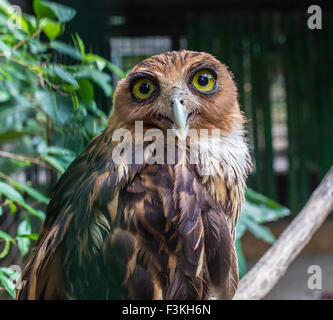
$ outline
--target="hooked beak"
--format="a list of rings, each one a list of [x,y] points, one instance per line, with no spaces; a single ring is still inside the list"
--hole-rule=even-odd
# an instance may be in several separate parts
[[[171,100],[172,102],[172,112],[177,136],[182,140],[185,140],[187,135],[188,129],[187,120],[188,114],[182,100],[180,98],[176,97]]]

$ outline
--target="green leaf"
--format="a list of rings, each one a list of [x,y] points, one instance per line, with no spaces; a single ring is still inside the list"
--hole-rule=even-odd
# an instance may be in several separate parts
[[[41,18],[40,26],[44,32],[50,40],[53,40],[61,33],[62,29],[61,24],[51,19],[47,18],[43,18],[42,20]]]
[[[0,206],[0,217],[1,217],[3,213],[3,209],[1,205]]]
[[[56,123],[62,125],[66,123],[71,118],[73,110],[72,106],[72,102],[70,97],[65,97],[49,91],[45,90],[37,90],[35,93],[35,97],[41,109]]]
[[[20,235],[30,235],[31,233],[31,226],[28,220],[26,219],[22,221],[21,222],[18,227],[17,229],[17,233]]]
[[[0,281],[5,288],[8,292],[14,299],[16,298],[15,285],[0,269]]]
[[[0,231],[0,238],[3,239],[7,240],[12,241],[13,239],[10,235],[5,232],[1,230]]]
[[[37,39],[31,39],[28,43],[31,53],[35,55],[38,54],[45,52],[46,52],[47,48],[47,46],[43,43],[41,42]]]
[[[76,41],[80,50],[81,54],[84,59],[85,56],[85,46],[82,40],[78,34],[78,33],[75,34],[76,38]]]
[[[241,278],[246,274],[247,270],[247,266],[245,257],[242,249],[242,245],[240,240],[236,240],[235,244],[237,255],[238,261],[239,277]]]
[[[256,202],[252,202],[248,200],[244,203],[242,214],[249,216],[253,220],[257,222],[258,223],[263,223],[273,221],[275,221],[286,216],[290,214],[290,210],[282,206],[275,208],[273,208],[264,204],[260,204]]]
[[[47,147],[46,152],[49,154],[51,154],[59,156],[70,156],[74,157],[75,155],[75,153],[71,150],[64,148],[56,146],[49,146],[51,147]]]
[[[10,100],[11,96],[7,91],[0,90],[0,103],[2,103],[6,102]]]
[[[3,134],[10,132],[21,132],[24,130],[24,126],[27,118],[35,114],[35,112],[31,105],[16,105],[6,104],[0,108],[0,133]],[[16,94],[19,95],[19,93]]]
[[[88,79],[78,79],[78,82],[80,87],[79,94],[83,100],[89,103],[93,103],[94,97],[94,91],[93,87]]]
[[[22,183],[14,182],[16,187],[19,188],[24,191],[30,196],[35,199],[47,205],[49,203],[49,199],[35,189],[27,185]]]
[[[4,194],[8,198],[20,203],[24,202],[22,195],[11,186],[9,184],[2,182],[0,182],[0,194]]]
[[[236,225],[236,239],[240,239],[242,237],[246,230],[246,227],[245,222],[244,224],[242,217],[243,219],[243,212],[242,212],[238,221]]]
[[[76,157],[76,153],[71,150],[66,149],[61,147],[53,146],[47,148],[47,155],[52,157],[54,159],[53,160],[57,161],[57,165],[59,165],[59,169],[61,168],[64,170],[71,164]]]
[[[60,65],[51,65],[50,68],[57,76],[66,82],[70,84],[76,86],[74,87],[79,87],[79,85],[78,83],[72,75],[68,72],[59,66]]]
[[[95,70],[88,69],[84,69],[80,71],[76,73],[75,72],[75,77],[78,78],[89,78],[93,81],[98,85],[99,85],[104,92],[104,94],[108,97],[110,96],[112,92],[112,88],[109,82],[111,81],[111,77],[107,74],[103,72]]]
[[[43,18],[56,18],[56,16],[53,11],[40,0],[34,0],[33,3],[33,8],[36,15],[38,19],[39,20]]]
[[[98,69],[101,71],[104,69],[107,64],[107,60],[95,54],[89,53],[85,55],[85,62],[91,63],[95,63],[96,64]]]
[[[279,210],[283,209],[283,212],[289,212],[289,210],[281,205],[275,201],[257,192],[250,188],[249,187],[246,191],[246,197],[247,201],[258,204],[258,205],[262,205],[268,208]]]
[[[29,213],[43,221],[45,218],[45,213],[43,211],[39,210],[37,210],[33,208],[29,205],[25,203],[20,203],[21,206],[29,212]]]
[[[12,130],[4,133],[0,133],[0,143],[2,143],[13,140],[17,140],[17,139],[22,137],[28,134],[29,133],[22,131],[18,131]],[[28,166],[29,164],[30,166],[30,162],[26,161],[21,161],[22,166],[24,164]]]
[[[47,7],[52,10],[52,11],[61,23],[69,22],[69,21],[73,19],[76,14],[76,10],[72,8],[65,5],[60,4],[48,1],[43,1],[43,4]]]
[[[48,1],[34,0],[33,5],[34,10],[39,20],[40,19],[45,17],[50,18],[57,18],[59,22],[63,23],[66,22],[70,21],[75,15],[76,14],[76,10],[67,6],[60,4]]]
[[[2,272],[16,281],[17,280],[19,279],[20,275],[21,274],[17,271],[7,267],[0,267],[0,272]]]
[[[19,237],[17,240],[17,244],[22,256],[24,256],[28,253],[30,245],[30,239],[28,238]],[[17,231],[18,235],[30,235],[31,233],[31,226],[28,220],[26,219],[19,224]]]
[[[107,68],[112,72],[113,72],[119,76],[120,78],[124,78],[126,77],[126,73],[124,72],[119,68],[115,65],[109,62],[107,64]]]
[[[16,202],[30,213],[36,216],[42,220],[45,218],[45,214],[41,211],[33,208],[25,202],[21,194],[17,191],[11,186],[5,183],[1,182],[0,183],[0,194],[4,194],[5,195],[10,199]],[[12,209],[9,201],[8,203],[10,205],[11,211]],[[16,210],[16,205],[15,208]]]
[[[247,218],[243,217],[242,220],[245,224],[247,228],[254,236],[263,240],[268,243],[272,243],[271,244],[275,242],[275,237],[270,230],[266,227],[258,224],[251,220]]]
[[[95,101],[92,101],[92,103],[89,103],[87,106],[87,110],[91,111],[100,121],[104,123],[106,120],[105,126],[107,125],[108,119],[104,112],[100,109],[97,106]],[[87,120],[92,119],[90,120],[94,120],[95,119],[88,118]]]
[[[16,282],[13,282],[13,286],[10,282],[9,284],[9,288],[12,289],[14,284],[15,287],[17,285],[15,284],[19,281],[21,274],[18,270],[10,268],[4,267],[0,267],[0,273],[4,275],[7,279],[12,282],[12,280]]]
[[[56,158],[53,157],[48,155],[42,155],[41,158],[45,161],[47,162],[62,174],[65,172],[65,169]]]
[[[41,108],[53,121],[58,122],[57,105],[56,95],[53,93],[46,90],[37,90],[35,93],[35,98]]]
[[[0,259],[2,259],[7,256],[8,253],[10,249],[10,245],[11,241],[7,239],[3,239],[5,240],[5,245],[3,249],[0,253]]]
[[[15,237],[18,238],[26,238],[31,240],[35,240],[34,241],[38,239],[39,235],[40,234],[34,233],[30,233],[32,234],[19,234]]]
[[[37,20],[35,16],[28,14],[24,13],[26,14],[23,14],[29,31],[30,36],[34,34],[38,29]],[[32,40],[34,40],[33,38]]]
[[[0,39],[0,53],[1,51],[8,60],[11,56],[11,47],[9,46]]]
[[[13,201],[12,200],[8,200],[7,198],[6,202],[8,203],[11,215],[12,214],[13,214],[17,211],[17,207]]]
[[[17,182],[13,179],[9,177],[8,176],[7,181],[8,183],[21,192],[25,192],[32,197],[37,200],[47,205],[49,203],[49,199],[35,189],[25,184]]]
[[[50,47],[60,53],[63,54],[67,55],[74,59],[78,60],[82,60],[82,56],[80,52],[77,49],[72,46],[59,41],[58,41],[55,40],[50,43]]]

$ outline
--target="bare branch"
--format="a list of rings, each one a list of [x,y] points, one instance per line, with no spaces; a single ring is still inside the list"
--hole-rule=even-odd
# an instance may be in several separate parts
[[[258,300],[264,298],[271,290],[279,280],[285,273],[288,267],[310,240],[316,231],[323,223],[328,215],[333,209],[333,165],[320,184],[314,192],[303,209],[281,235],[276,242],[244,277],[240,282],[233,300]]]

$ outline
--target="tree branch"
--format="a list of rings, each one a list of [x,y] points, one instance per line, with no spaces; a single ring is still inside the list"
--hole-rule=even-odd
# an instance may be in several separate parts
[[[49,169],[54,169],[53,166],[52,166],[48,163],[33,157],[20,155],[0,150],[0,157],[6,157],[14,159],[21,161],[28,161],[30,162]]]
[[[18,43],[14,46],[13,47],[12,49],[15,50],[19,48],[23,45],[39,35],[42,31],[42,29],[39,29],[28,38]]]
[[[328,215],[333,209],[333,165],[314,192],[303,209],[281,235],[275,243],[256,264],[242,279],[239,284],[238,289],[233,299],[236,300],[258,300],[264,298],[271,290],[284,274],[291,263],[311,239],[315,232],[322,224]]]

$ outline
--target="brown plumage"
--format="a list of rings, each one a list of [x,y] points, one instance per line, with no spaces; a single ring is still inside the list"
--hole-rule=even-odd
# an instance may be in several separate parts
[[[152,57],[140,63],[133,68],[126,79],[120,81],[115,94],[114,109],[106,129],[91,141],[88,147],[71,165],[62,177],[55,188],[40,235],[22,276],[23,286],[18,293],[18,299],[207,299],[212,292],[220,299],[231,299],[238,284],[237,258],[234,245],[235,227],[241,207],[246,180],[251,164],[243,130],[244,119],[237,104],[237,91],[231,76],[226,67],[208,53],[185,51],[169,52]],[[113,153],[118,143],[113,137],[117,129],[125,128],[132,134],[122,141],[132,137],[134,142],[135,121],[143,121],[143,133],[148,135],[149,129],[158,129],[164,133],[173,128],[179,142],[175,164],[168,162],[168,142],[163,145],[164,163],[151,163],[154,153],[149,152],[154,140],[143,140],[143,162],[138,164],[133,141],[131,155],[132,163],[121,163],[114,161]],[[201,138],[200,129],[221,130],[218,139],[212,139],[213,145],[219,142],[220,148],[207,149],[207,143],[198,143],[198,163],[190,162],[189,139],[186,134],[195,129]]]

